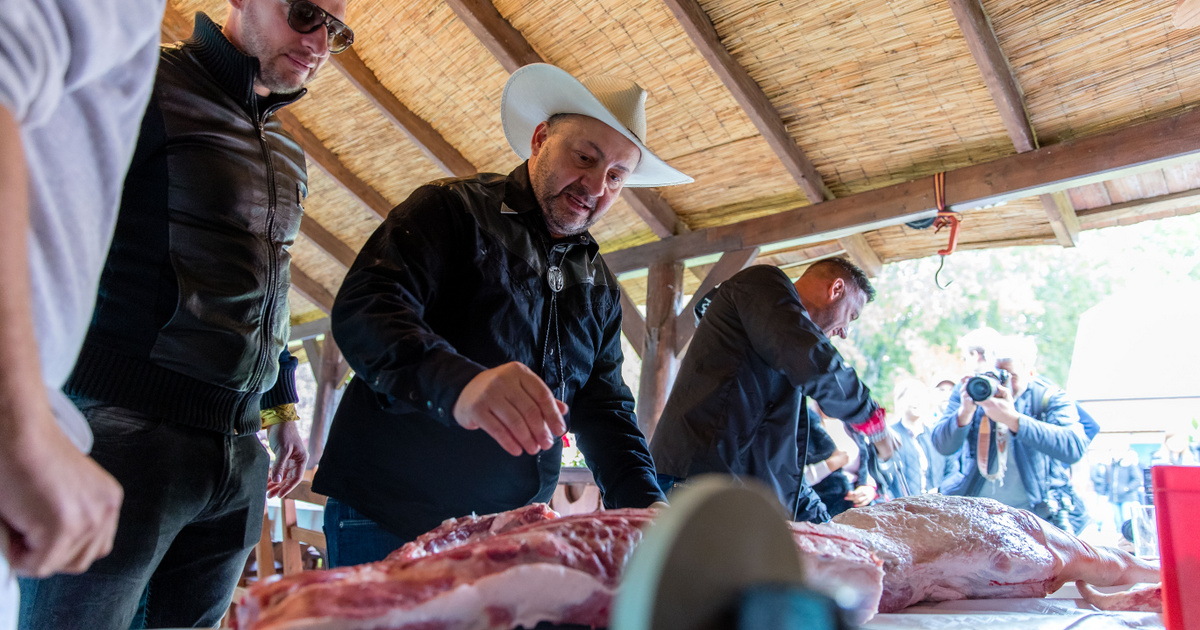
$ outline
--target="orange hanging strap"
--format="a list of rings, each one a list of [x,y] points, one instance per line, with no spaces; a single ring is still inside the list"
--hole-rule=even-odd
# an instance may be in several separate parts
[[[939,255],[946,256],[952,254],[957,247],[958,231],[961,219],[958,213],[946,209],[945,200],[945,172],[939,172],[934,175],[935,198],[938,211],[937,216],[933,224],[937,233],[944,227],[949,226],[950,230],[948,248],[938,251]]]

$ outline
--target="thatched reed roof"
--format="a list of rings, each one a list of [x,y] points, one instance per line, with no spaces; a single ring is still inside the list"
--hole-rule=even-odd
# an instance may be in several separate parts
[[[502,88],[512,68],[539,59],[579,75],[610,74],[630,77],[650,91],[648,145],[697,182],[620,201],[592,232],[624,273],[625,289],[636,304],[646,301],[646,261],[701,256],[684,274],[684,294],[696,289],[722,250],[762,246],[758,260],[794,269],[828,255],[846,255],[866,266],[931,255],[946,244],[946,234],[901,225],[932,210],[932,188],[923,178],[946,170],[948,202],[965,217],[959,247],[977,248],[1024,244],[1071,245],[1079,230],[1194,211],[1199,202],[1200,118],[1186,113],[1200,98],[1200,31],[1174,30],[1170,3],[1007,0],[873,0],[805,2],[718,0],[350,0],[347,18],[358,36],[352,50],[335,58],[284,122],[308,138],[311,182],[303,237],[295,248],[294,322],[321,317],[354,255],[388,209],[426,180],[477,170],[507,172],[519,162],[504,140],[498,112]],[[224,0],[171,0],[163,32],[168,40],[187,35],[192,13],[203,10],[219,22],[227,15]],[[734,224],[764,217],[741,236]]]

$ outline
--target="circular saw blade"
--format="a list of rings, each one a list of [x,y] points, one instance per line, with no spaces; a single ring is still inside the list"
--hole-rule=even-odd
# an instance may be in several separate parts
[[[731,477],[713,475],[697,477],[672,495],[672,504],[650,527],[628,565],[615,605],[610,628],[614,630],[702,630],[728,627],[727,615],[747,587],[764,584],[804,584],[799,554],[777,501],[756,483],[735,482]]]

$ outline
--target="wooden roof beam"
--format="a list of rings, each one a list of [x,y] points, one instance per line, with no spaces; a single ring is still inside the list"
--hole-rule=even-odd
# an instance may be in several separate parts
[[[1038,149],[1037,137],[1030,122],[1022,91],[1009,63],[1000,46],[989,18],[979,0],[950,0],[949,4],[963,34],[967,45],[979,69],[1011,140],[1019,154]],[[1064,195],[1045,195],[1039,196],[1057,240],[1063,247],[1074,247],[1078,242],[1079,221],[1069,199]]]
[[[347,268],[352,265],[357,255],[356,251],[310,217],[303,217],[300,226],[300,231],[320,250]]]
[[[694,44],[739,104],[813,204],[833,198],[832,192],[825,186],[820,175],[787,130],[778,112],[762,89],[742,66],[735,60],[721,41],[710,19],[696,0],[664,0]]]
[[[946,175],[946,201],[952,210],[968,210],[1020,198],[1041,195],[1200,158],[1200,109],[1173,116],[949,171]],[[935,215],[933,176],[926,177],[776,214],[697,231],[606,254],[605,261],[615,274],[643,268],[658,260],[681,260],[755,246],[771,249],[833,239]]]
[[[357,89],[398,128],[433,162],[446,173],[459,177],[474,175],[477,171],[476,167],[470,162],[427,122],[415,114],[399,101],[391,91],[385,87],[352,48],[337,55],[331,55],[330,60]]]
[[[279,110],[276,114],[285,129],[303,149],[308,159],[328,175],[346,191],[370,210],[382,221],[394,206],[370,185],[356,175],[308,129],[302,124],[294,114],[286,110]]]
[[[306,274],[293,264],[290,269],[291,279],[291,288],[315,305],[327,315],[331,313],[334,300],[334,295],[318,282]]]
[[[1200,206],[1200,189],[1193,189],[1178,192],[1087,209],[1077,211],[1079,219],[1086,225],[1092,225],[1151,213],[1162,210],[1177,210],[1191,207]]]
[[[741,64],[737,62],[721,41],[710,19],[696,0],[664,0],[699,51],[731,93],[810,201],[815,204],[835,197],[805,153],[787,130],[784,122],[767,95]],[[854,262],[874,277],[880,268],[879,258],[863,237],[845,243],[845,249],[853,253]]]
[[[502,16],[490,0],[446,0],[449,6],[481,43],[497,60],[505,70],[511,73],[525,65],[545,62],[544,58],[532,48],[527,39]],[[688,232],[688,228],[662,197],[653,190],[645,188],[625,188],[621,194],[637,215],[661,238]]]
[[[874,278],[882,272],[882,262],[863,234],[859,233],[838,240],[839,245],[844,249],[850,261],[862,269],[869,278]]]

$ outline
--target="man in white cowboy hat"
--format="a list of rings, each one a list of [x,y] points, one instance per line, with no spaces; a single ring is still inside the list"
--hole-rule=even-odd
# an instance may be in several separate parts
[[[355,372],[334,419],[313,490],[330,497],[324,517],[331,566],[372,562],[449,518],[507,510],[549,499],[558,481],[563,433],[574,431],[609,507],[645,507],[662,500],[645,440],[637,426],[632,395],[621,379],[619,287],[587,229],[604,215],[624,187],[681,184],[692,180],[664,163],[645,147],[644,91],[631,81],[604,76],[580,81],[555,66],[535,64],[516,71],[505,86],[502,108],[504,131],[513,150],[527,160],[506,176],[491,173],[423,185],[399,205],[366,243],[344,281],[332,311],[333,336]]]

